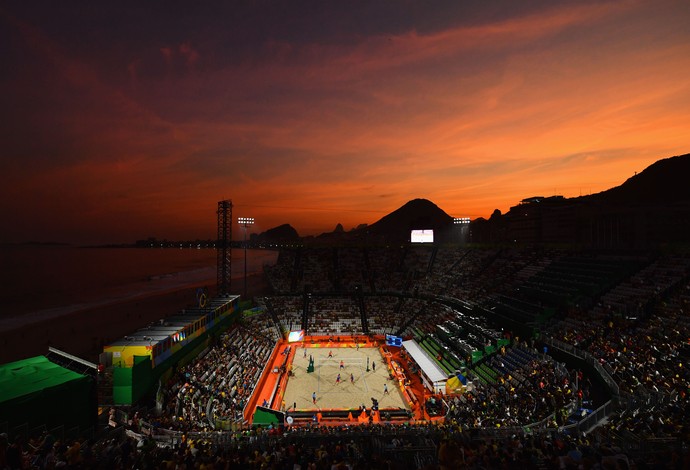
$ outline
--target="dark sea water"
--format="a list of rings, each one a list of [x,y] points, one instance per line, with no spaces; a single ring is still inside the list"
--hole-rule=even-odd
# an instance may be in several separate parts
[[[62,246],[20,246],[0,246],[0,331],[11,325],[26,323],[48,317],[53,317],[90,307],[98,306],[200,284],[214,287],[216,282],[216,251],[211,249],[189,249],[81,248]],[[247,274],[261,272],[264,265],[276,263],[277,251],[247,250]],[[244,250],[235,248],[232,252],[232,278],[241,278],[244,273]]]

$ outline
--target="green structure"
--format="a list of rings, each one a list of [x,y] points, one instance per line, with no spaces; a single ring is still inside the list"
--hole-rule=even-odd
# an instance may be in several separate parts
[[[0,365],[0,425],[5,425],[10,429],[26,426],[30,428],[46,425],[49,429],[61,426],[87,428],[95,425],[97,414],[95,384],[92,377],[77,373],[52,362],[44,356],[36,357]]]
[[[132,368],[119,367],[113,368],[113,399],[115,404],[128,404],[135,403],[139,400],[150,390],[154,380],[150,357],[146,356],[134,356],[134,364]]]
[[[314,359],[311,357],[310,356],[309,364],[307,368],[307,373],[313,373],[315,369],[314,363]]]
[[[255,426],[267,426],[271,425],[275,426],[283,423],[285,419],[285,413],[277,410],[274,410],[268,407],[261,406],[257,406],[253,417],[252,424]]]

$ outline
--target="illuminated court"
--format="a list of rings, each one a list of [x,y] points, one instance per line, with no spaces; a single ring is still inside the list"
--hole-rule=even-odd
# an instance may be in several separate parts
[[[292,365],[292,374],[288,379],[284,394],[285,408],[291,410],[296,403],[296,410],[331,409],[345,409],[358,408],[363,405],[367,408],[371,408],[373,398],[379,401],[379,408],[396,408],[409,409],[403,398],[397,380],[391,379],[389,369],[378,348],[335,347],[331,349],[327,345],[320,347],[297,347]],[[314,372],[307,372],[311,355],[314,361]],[[312,393],[316,393],[316,405],[312,400]],[[369,371],[367,371],[367,361],[369,361]],[[340,373],[340,383],[336,381]]]

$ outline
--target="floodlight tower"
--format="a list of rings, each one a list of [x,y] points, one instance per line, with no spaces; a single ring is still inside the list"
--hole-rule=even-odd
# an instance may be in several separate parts
[[[226,295],[229,293],[231,280],[231,252],[232,232],[231,228],[232,220],[232,209],[233,205],[231,200],[218,201],[217,218],[217,244],[216,248],[217,254],[217,295]]]
[[[455,226],[458,226],[459,232],[458,238],[460,243],[463,244],[467,243],[469,237],[468,236],[469,226],[471,222],[470,217],[454,217],[453,222]]]
[[[238,223],[244,226],[244,292],[243,297],[245,301],[247,297],[247,229],[249,226],[254,224],[254,217],[238,217]]]

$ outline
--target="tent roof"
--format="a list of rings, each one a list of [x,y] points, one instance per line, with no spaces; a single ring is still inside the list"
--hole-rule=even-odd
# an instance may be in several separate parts
[[[418,344],[415,340],[408,340],[403,342],[403,346],[406,350],[433,383],[444,382],[447,380],[447,375],[423,349]]]
[[[86,376],[77,373],[51,362],[44,355],[0,365],[0,404],[16,398],[27,395],[71,381],[84,379]]]

